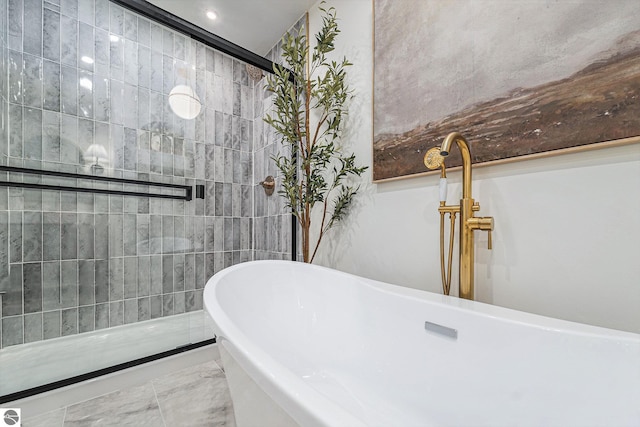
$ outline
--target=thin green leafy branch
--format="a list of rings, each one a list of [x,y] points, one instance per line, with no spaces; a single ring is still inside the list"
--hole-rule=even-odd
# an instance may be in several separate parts
[[[282,53],[285,65],[274,64],[274,74],[268,76],[266,89],[273,94],[273,111],[265,115],[265,122],[272,126],[288,149],[286,153],[278,153],[273,158],[282,178],[280,194],[300,225],[302,233],[302,253],[304,262],[312,262],[326,232],[346,217],[359,188],[349,184],[350,178],[362,175],[368,167],[357,167],[354,154],[344,155],[340,144],[345,118],[348,112],[347,103],[353,96],[347,82],[347,68],[352,65],[344,56],[341,61],[330,60],[326,57],[335,49],[334,42],[339,33],[335,8],[319,8],[322,13],[322,27],[315,36],[315,45],[310,51],[304,27],[296,34],[289,33],[283,38]],[[318,229],[317,239],[311,252],[310,232],[312,211],[317,207],[323,212]]]

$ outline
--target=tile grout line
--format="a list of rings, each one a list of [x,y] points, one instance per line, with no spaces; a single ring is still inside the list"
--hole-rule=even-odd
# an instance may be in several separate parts
[[[161,408],[159,400],[157,395],[157,391],[153,380],[149,381],[153,390],[155,399],[158,406],[158,408],[163,424],[164,427],[168,427],[167,426],[164,416],[162,412],[162,408]]]
[[[64,427],[64,425],[66,421],[66,417],[68,412],[69,405],[68,405],[63,408],[64,410],[64,412],[62,420],[62,425],[59,427]]]

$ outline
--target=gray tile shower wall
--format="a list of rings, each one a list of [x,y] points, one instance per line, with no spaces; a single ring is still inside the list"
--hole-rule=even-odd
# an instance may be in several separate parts
[[[264,117],[273,107],[271,94],[265,90],[266,86],[266,81],[264,77],[254,85],[254,152],[254,171],[257,183],[270,175],[276,178],[276,187],[273,195],[266,197],[263,187],[258,184],[254,185],[254,237],[255,259],[279,259],[290,260],[292,251],[291,232],[292,215],[288,212],[283,198],[276,194],[280,188],[280,179],[279,172],[272,158],[278,154],[286,153],[287,147],[282,145],[281,139],[275,133],[272,127],[264,122]],[[282,42],[280,41],[267,53],[266,58],[274,62],[282,63]],[[297,34],[303,26],[305,21],[305,15],[288,31]]]
[[[105,0],[0,0],[0,33],[2,52],[0,159],[6,165],[90,174],[100,170],[110,176],[187,185],[204,184],[207,198],[187,202],[151,198],[0,187],[0,284],[2,321],[0,347],[74,334],[201,309],[203,287],[209,277],[226,266],[253,259],[253,211],[254,87],[247,75],[245,64]],[[191,84],[202,102],[202,113],[194,120],[180,119],[168,106],[169,91],[177,84]],[[12,174],[10,179],[64,185],[93,185],[104,188],[105,184],[88,184],[74,180]],[[142,191],[135,186],[108,184],[112,189]]]

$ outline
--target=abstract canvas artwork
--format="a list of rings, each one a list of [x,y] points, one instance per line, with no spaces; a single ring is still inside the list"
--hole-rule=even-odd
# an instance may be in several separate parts
[[[473,164],[617,140],[630,141],[640,140],[640,2],[636,0],[617,0],[610,2],[595,0],[554,1],[540,0],[509,2],[498,0],[465,0],[447,1],[413,0],[374,0],[375,23],[374,82],[374,180],[378,181],[424,173],[423,156],[428,149],[439,144],[449,132],[460,131],[470,142]],[[447,160],[447,167],[459,165],[460,161],[455,152]]]

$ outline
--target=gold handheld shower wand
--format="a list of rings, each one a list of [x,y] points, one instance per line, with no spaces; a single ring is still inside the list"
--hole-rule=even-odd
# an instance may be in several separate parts
[[[444,161],[444,157],[440,154],[440,147],[435,147],[427,151],[424,157],[424,163],[426,167],[433,170],[441,167],[441,174],[439,187],[440,189],[440,249],[441,271],[441,277],[444,295],[449,295],[450,291],[452,263],[455,228],[456,215],[459,209],[445,207],[447,190],[446,169]],[[450,222],[449,245],[447,267],[445,271],[445,214],[449,214]]]

